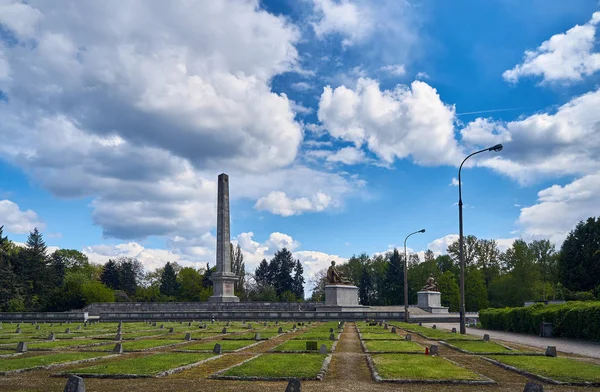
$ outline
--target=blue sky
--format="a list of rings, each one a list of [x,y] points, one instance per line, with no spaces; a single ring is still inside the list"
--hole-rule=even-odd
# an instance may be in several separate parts
[[[114,1],[91,4],[62,0],[59,6],[41,1],[2,0],[0,4],[0,219],[11,239],[22,242],[33,227],[40,227],[51,246],[83,250],[96,263],[120,256],[138,257],[149,270],[173,260],[185,265],[215,264],[216,175],[226,171],[231,177],[232,239],[244,249],[249,269],[281,247],[287,246],[304,262],[307,279],[333,259],[342,261],[354,254],[382,252],[402,244],[406,234],[424,227],[428,232],[410,238],[411,250],[443,253],[458,231],[456,178],[459,161],[470,152],[502,142],[503,152],[481,154],[463,169],[465,233],[496,240],[503,250],[516,238],[549,238],[559,246],[570,229],[580,220],[597,213],[600,190],[600,100],[599,3],[595,0],[570,2],[501,0],[436,2],[412,0],[331,0],[148,2],[141,5]]]

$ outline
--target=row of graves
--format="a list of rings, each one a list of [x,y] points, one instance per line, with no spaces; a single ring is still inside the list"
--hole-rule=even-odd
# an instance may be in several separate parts
[[[217,369],[208,378],[219,379],[252,380],[323,379],[343,328],[344,322],[281,322],[277,321],[261,322],[198,320],[183,322],[133,322],[40,323],[2,323],[0,333],[0,376],[8,377],[22,372],[52,369],[51,377],[67,377],[72,375],[84,378],[139,378],[162,377],[197,367],[230,355],[243,355],[244,361],[234,361],[235,365]]]
[[[414,324],[395,322],[389,324],[384,321],[367,320],[357,324],[362,348],[367,355],[367,362],[374,381],[396,383],[467,384],[476,385],[495,384],[496,381],[471,369],[470,360],[464,357],[474,356],[507,370],[527,377],[531,379],[557,385],[584,386],[600,386],[600,366],[597,361],[585,357],[558,355],[556,347],[550,345],[544,350],[533,347],[491,340],[487,334],[482,337],[458,334],[455,328],[450,331],[442,331],[434,325],[430,327]],[[532,389],[538,387],[531,383]]]

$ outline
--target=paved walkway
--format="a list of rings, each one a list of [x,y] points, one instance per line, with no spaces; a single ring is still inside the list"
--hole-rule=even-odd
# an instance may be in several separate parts
[[[467,333],[473,335],[482,336],[489,333],[490,338],[510,342],[527,345],[540,348],[545,348],[548,346],[556,346],[558,351],[592,357],[595,358],[600,358],[600,343],[596,342],[563,338],[544,338],[534,335],[473,328],[467,328]],[[435,323],[437,327],[440,328],[450,330],[454,327],[459,331],[459,323]],[[432,326],[434,323],[423,323],[424,326]]]

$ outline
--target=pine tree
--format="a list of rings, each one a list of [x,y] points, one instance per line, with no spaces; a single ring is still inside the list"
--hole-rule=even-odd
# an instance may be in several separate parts
[[[600,218],[589,217],[586,222],[580,221],[574,230],[573,229],[562,244],[559,261],[559,267],[562,285],[566,288],[572,291],[590,291],[600,284]]]
[[[119,281],[118,289],[124,291],[130,296],[134,296],[137,288],[136,274],[134,264],[134,259],[125,258],[121,258],[118,262],[118,283]]]
[[[42,235],[36,228],[30,233],[27,240],[25,249],[19,253],[18,260],[21,268],[16,270],[20,272],[20,277],[24,280],[27,293],[27,297],[30,302],[29,305],[34,311],[39,305],[39,299],[44,297],[48,290],[52,288],[52,280],[53,275],[49,272],[48,263],[49,259],[47,253],[47,248]]]
[[[212,287],[213,285],[213,283],[211,279],[211,276],[213,272],[213,268],[212,270],[207,262],[207,264],[206,269],[202,278],[202,283],[203,287],[208,288]]]
[[[371,274],[369,270],[364,264],[361,279],[359,285],[359,298],[360,304],[365,305],[371,305],[371,299],[373,291],[372,283],[371,278]]]
[[[260,287],[268,286],[271,285],[269,270],[269,264],[266,259],[263,259],[258,266],[255,271],[255,278],[256,284]]]
[[[388,260],[388,266],[386,271],[384,285],[385,301],[386,305],[396,305],[404,303],[403,285],[404,275],[403,257],[399,253],[397,249],[394,249],[393,252],[389,252],[386,256]]]
[[[296,260],[295,272],[293,282],[293,288],[292,292],[296,297],[298,299],[304,299],[304,283],[305,281],[303,275],[303,267],[300,260]]]
[[[160,285],[159,289],[161,294],[172,297],[176,296],[178,292],[178,284],[176,274],[174,269],[170,262],[167,262],[164,268],[160,281]]]
[[[120,288],[119,273],[119,268],[116,262],[110,259],[106,264],[105,264],[100,278],[102,283],[108,287],[114,290],[118,290]]]
[[[284,292],[293,288],[294,279],[293,279],[292,272],[296,264],[290,251],[284,248],[276,252],[272,260],[270,261],[269,266],[270,273],[272,277],[272,283],[279,297]]]

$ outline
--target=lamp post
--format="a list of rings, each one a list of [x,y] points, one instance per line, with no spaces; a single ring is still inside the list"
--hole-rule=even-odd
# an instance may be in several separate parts
[[[459,252],[460,274],[460,334],[466,334],[465,317],[465,267],[463,251],[463,221],[462,208],[463,204],[462,200],[461,177],[461,170],[463,165],[467,159],[474,155],[484,152],[492,151],[497,152],[501,151],[503,148],[502,144],[498,144],[494,146],[474,152],[467,156],[462,162],[459,168],[458,176],[459,198],[458,207],[459,205]]]
[[[421,230],[411,233],[405,238],[404,243],[404,257],[405,255],[404,264],[404,304],[405,310],[404,314],[405,322],[409,323],[408,302],[408,291],[407,268],[407,261],[408,263],[407,254],[407,246],[406,248],[407,239],[414,234],[421,233],[425,233],[425,229],[421,229]]]

